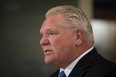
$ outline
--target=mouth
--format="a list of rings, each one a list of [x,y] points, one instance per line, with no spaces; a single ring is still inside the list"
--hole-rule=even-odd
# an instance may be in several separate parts
[[[52,50],[44,50],[44,54],[47,55],[51,54]]]

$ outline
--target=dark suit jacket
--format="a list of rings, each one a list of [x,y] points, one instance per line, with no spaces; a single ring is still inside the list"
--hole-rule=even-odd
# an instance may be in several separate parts
[[[98,54],[95,48],[94,49],[83,57],[76,65],[70,74],[69,77],[116,77],[116,64],[114,64],[105,59],[100,55]],[[55,73],[50,76],[51,77],[58,77],[59,70],[58,69]]]

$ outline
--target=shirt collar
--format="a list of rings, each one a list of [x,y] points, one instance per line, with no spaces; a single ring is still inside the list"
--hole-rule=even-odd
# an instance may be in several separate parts
[[[63,71],[65,72],[66,76],[67,77],[68,77],[71,72],[76,64],[77,64],[80,59],[92,50],[94,47],[92,46],[91,48],[86,51],[81,55],[77,58],[70,64],[64,69],[62,68],[60,68],[60,72]]]

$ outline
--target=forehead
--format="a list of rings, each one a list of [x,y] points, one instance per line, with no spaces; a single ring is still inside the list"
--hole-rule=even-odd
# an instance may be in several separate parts
[[[40,30],[40,31],[46,29],[52,28],[56,28],[63,27],[64,24],[62,24],[62,17],[63,19],[62,15],[54,15],[46,17],[45,21],[44,21]]]
[[[63,16],[60,14],[54,14],[56,15],[47,16],[45,20],[46,21],[44,21],[42,26],[46,25],[47,24],[56,24],[57,22],[57,24],[61,23],[62,19],[63,21]]]

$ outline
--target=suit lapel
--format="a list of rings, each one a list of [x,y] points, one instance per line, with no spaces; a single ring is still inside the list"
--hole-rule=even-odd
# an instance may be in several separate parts
[[[92,63],[95,58],[98,54],[96,51],[95,47],[92,51],[91,51],[80,60],[76,65],[70,74],[69,77],[84,77],[85,74],[86,76],[86,74],[91,66],[92,66]]]

